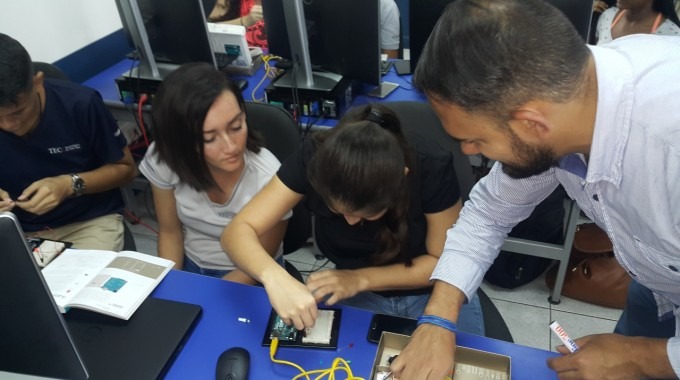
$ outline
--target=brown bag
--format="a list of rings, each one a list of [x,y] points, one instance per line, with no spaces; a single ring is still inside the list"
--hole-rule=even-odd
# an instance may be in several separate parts
[[[631,281],[631,277],[617,261],[613,253],[613,246],[606,233],[595,224],[586,224],[578,226],[575,236],[573,246],[561,294],[567,297],[606,307],[621,309],[625,307],[628,286]],[[557,273],[558,266],[554,266],[547,272],[545,280],[549,288],[553,289]]]

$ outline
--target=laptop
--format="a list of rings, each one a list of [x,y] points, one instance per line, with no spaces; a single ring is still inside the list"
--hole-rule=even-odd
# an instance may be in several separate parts
[[[55,378],[82,379],[152,379],[162,377],[190,334],[201,313],[201,306],[149,297],[128,321],[123,320],[84,310],[72,309],[62,317],[32,255],[29,251],[23,232],[15,216],[7,211],[0,214],[0,292],[0,350],[0,373],[14,373]]]

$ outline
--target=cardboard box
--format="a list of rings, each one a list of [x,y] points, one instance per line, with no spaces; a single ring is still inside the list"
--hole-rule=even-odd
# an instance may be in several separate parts
[[[474,349],[457,346],[455,356],[455,363],[452,380],[511,380],[511,358],[507,356]],[[385,376],[389,373],[389,358],[399,354],[409,341],[410,337],[408,336],[387,332],[383,332],[373,364],[370,380],[383,380]]]

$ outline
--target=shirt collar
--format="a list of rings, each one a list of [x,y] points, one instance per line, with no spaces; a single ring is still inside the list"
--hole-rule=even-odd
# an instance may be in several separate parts
[[[598,90],[597,109],[593,138],[588,161],[588,167],[586,181],[591,182],[606,180],[617,186],[621,183],[623,155],[632,123],[631,119],[634,96],[634,87],[632,69],[626,58],[613,48],[594,46],[588,46],[593,54],[596,69]],[[607,45],[614,48],[615,42]]]

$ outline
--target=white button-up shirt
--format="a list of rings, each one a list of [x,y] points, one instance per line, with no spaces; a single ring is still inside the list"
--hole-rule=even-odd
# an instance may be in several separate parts
[[[507,234],[515,224],[529,216],[534,207],[560,184],[588,216],[607,232],[613,243],[616,257],[623,267],[640,283],[654,292],[661,311],[674,310],[677,316],[680,302],[680,37],[634,35],[621,38],[602,46],[590,46],[596,65],[598,88],[598,104],[594,134],[585,178],[578,175],[561,160],[560,165],[540,175],[520,180],[513,179],[503,173],[499,164],[475,186],[455,226],[449,230],[444,252],[431,278],[442,280],[462,290],[469,298],[480,284],[486,271],[495,258]],[[676,374],[680,377],[680,336],[668,341],[668,354]],[[571,167],[575,163],[585,165],[582,155],[573,155],[569,158]],[[680,326],[680,321],[676,316],[676,326]]]

